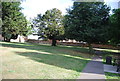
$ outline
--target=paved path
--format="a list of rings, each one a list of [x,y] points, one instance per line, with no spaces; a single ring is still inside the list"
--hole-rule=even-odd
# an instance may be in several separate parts
[[[104,72],[117,73],[119,73],[120,75],[120,72],[117,72],[117,66],[110,65],[106,64],[104,64]]]
[[[79,78],[78,79],[78,81],[79,81],[79,79],[101,79],[100,81],[106,81],[102,79],[104,79],[105,79],[104,69],[102,61],[102,59],[99,55],[99,57],[95,57],[92,59],[93,60],[89,62],[84,69],[81,74]]]

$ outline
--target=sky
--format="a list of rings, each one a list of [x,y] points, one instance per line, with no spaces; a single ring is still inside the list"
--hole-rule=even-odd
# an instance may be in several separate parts
[[[66,8],[68,8],[72,6],[73,5],[73,1],[71,0],[24,0],[26,1],[22,2],[21,7],[23,7],[23,10],[22,11],[29,21],[30,18],[34,19],[33,18],[37,16],[37,14],[41,14],[39,13],[43,14],[46,13],[44,12],[53,8],[56,8],[62,11],[62,14],[65,15],[66,13]],[[118,7],[117,1],[118,3],[118,0],[105,0],[106,3],[110,6],[111,6],[112,10],[113,9]]]
[[[66,8],[69,8],[71,5],[72,7],[73,1],[69,0],[27,0],[25,1],[20,5],[24,8],[22,11],[23,12],[26,17],[27,15],[27,19],[36,17],[38,13],[39,15],[39,13],[43,14],[48,10],[53,9],[51,8],[56,8],[60,10],[61,10],[63,15],[66,13]]]

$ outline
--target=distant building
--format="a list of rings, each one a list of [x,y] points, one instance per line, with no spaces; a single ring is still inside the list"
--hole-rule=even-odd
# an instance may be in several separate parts
[[[37,35],[39,34],[31,34],[30,36],[29,34],[27,38],[30,39],[38,40],[40,36]]]
[[[26,37],[18,35],[17,39],[11,39],[10,42],[19,42],[24,43],[26,41]]]
[[[23,43],[27,40],[26,37],[18,35],[17,39],[10,39],[10,42],[19,42]],[[0,36],[0,41],[3,41],[4,39],[4,37],[2,37],[1,33]]]
[[[40,36],[38,34],[38,27],[35,27],[32,29],[34,32],[26,37],[29,39],[38,40]]]

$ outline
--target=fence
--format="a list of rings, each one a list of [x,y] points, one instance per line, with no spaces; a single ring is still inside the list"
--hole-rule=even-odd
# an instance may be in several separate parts
[[[63,42],[57,41],[57,45],[62,45],[71,46],[75,46],[88,47],[88,44],[82,43],[68,42]],[[120,47],[117,47],[110,45],[97,44],[93,44],[91,45],[95,48],[100,48],[113,49],[120,49]],[[34,40],[30,39],[26,42],[34,43],[43,44],[51,44],[53,42],[50,40],[46,41],[40,40]]]

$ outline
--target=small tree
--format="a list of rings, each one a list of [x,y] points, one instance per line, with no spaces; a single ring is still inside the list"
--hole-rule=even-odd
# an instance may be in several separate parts
[[[107,41],[105,32],[107,31],[108,24],[109,10],[110,10],[108,6],[101,2],[74,2],[73,7],[69,9],[67,9],[68,12],[66,16],[65,17],[65,30],[66,34],[69,39],[74,39],[78,41],[83,41],[88,43],[90,51],[90,53],[93,53],[92,45],[90,44],[95,43],[102,43]]]
[[[38,32],[41,37],[45,37],[52,40],[52,46],[56,46],[56,41],[59,37],[59,36],[64,34],[63,19],[63,17],[61,11],[55,8],[51,10],[47,10],[43,16],[40,15],[40,14],[37,16],[38,17],[33,20],[35,22],[33,22],[36,27],[39,27],[39,32]]]

